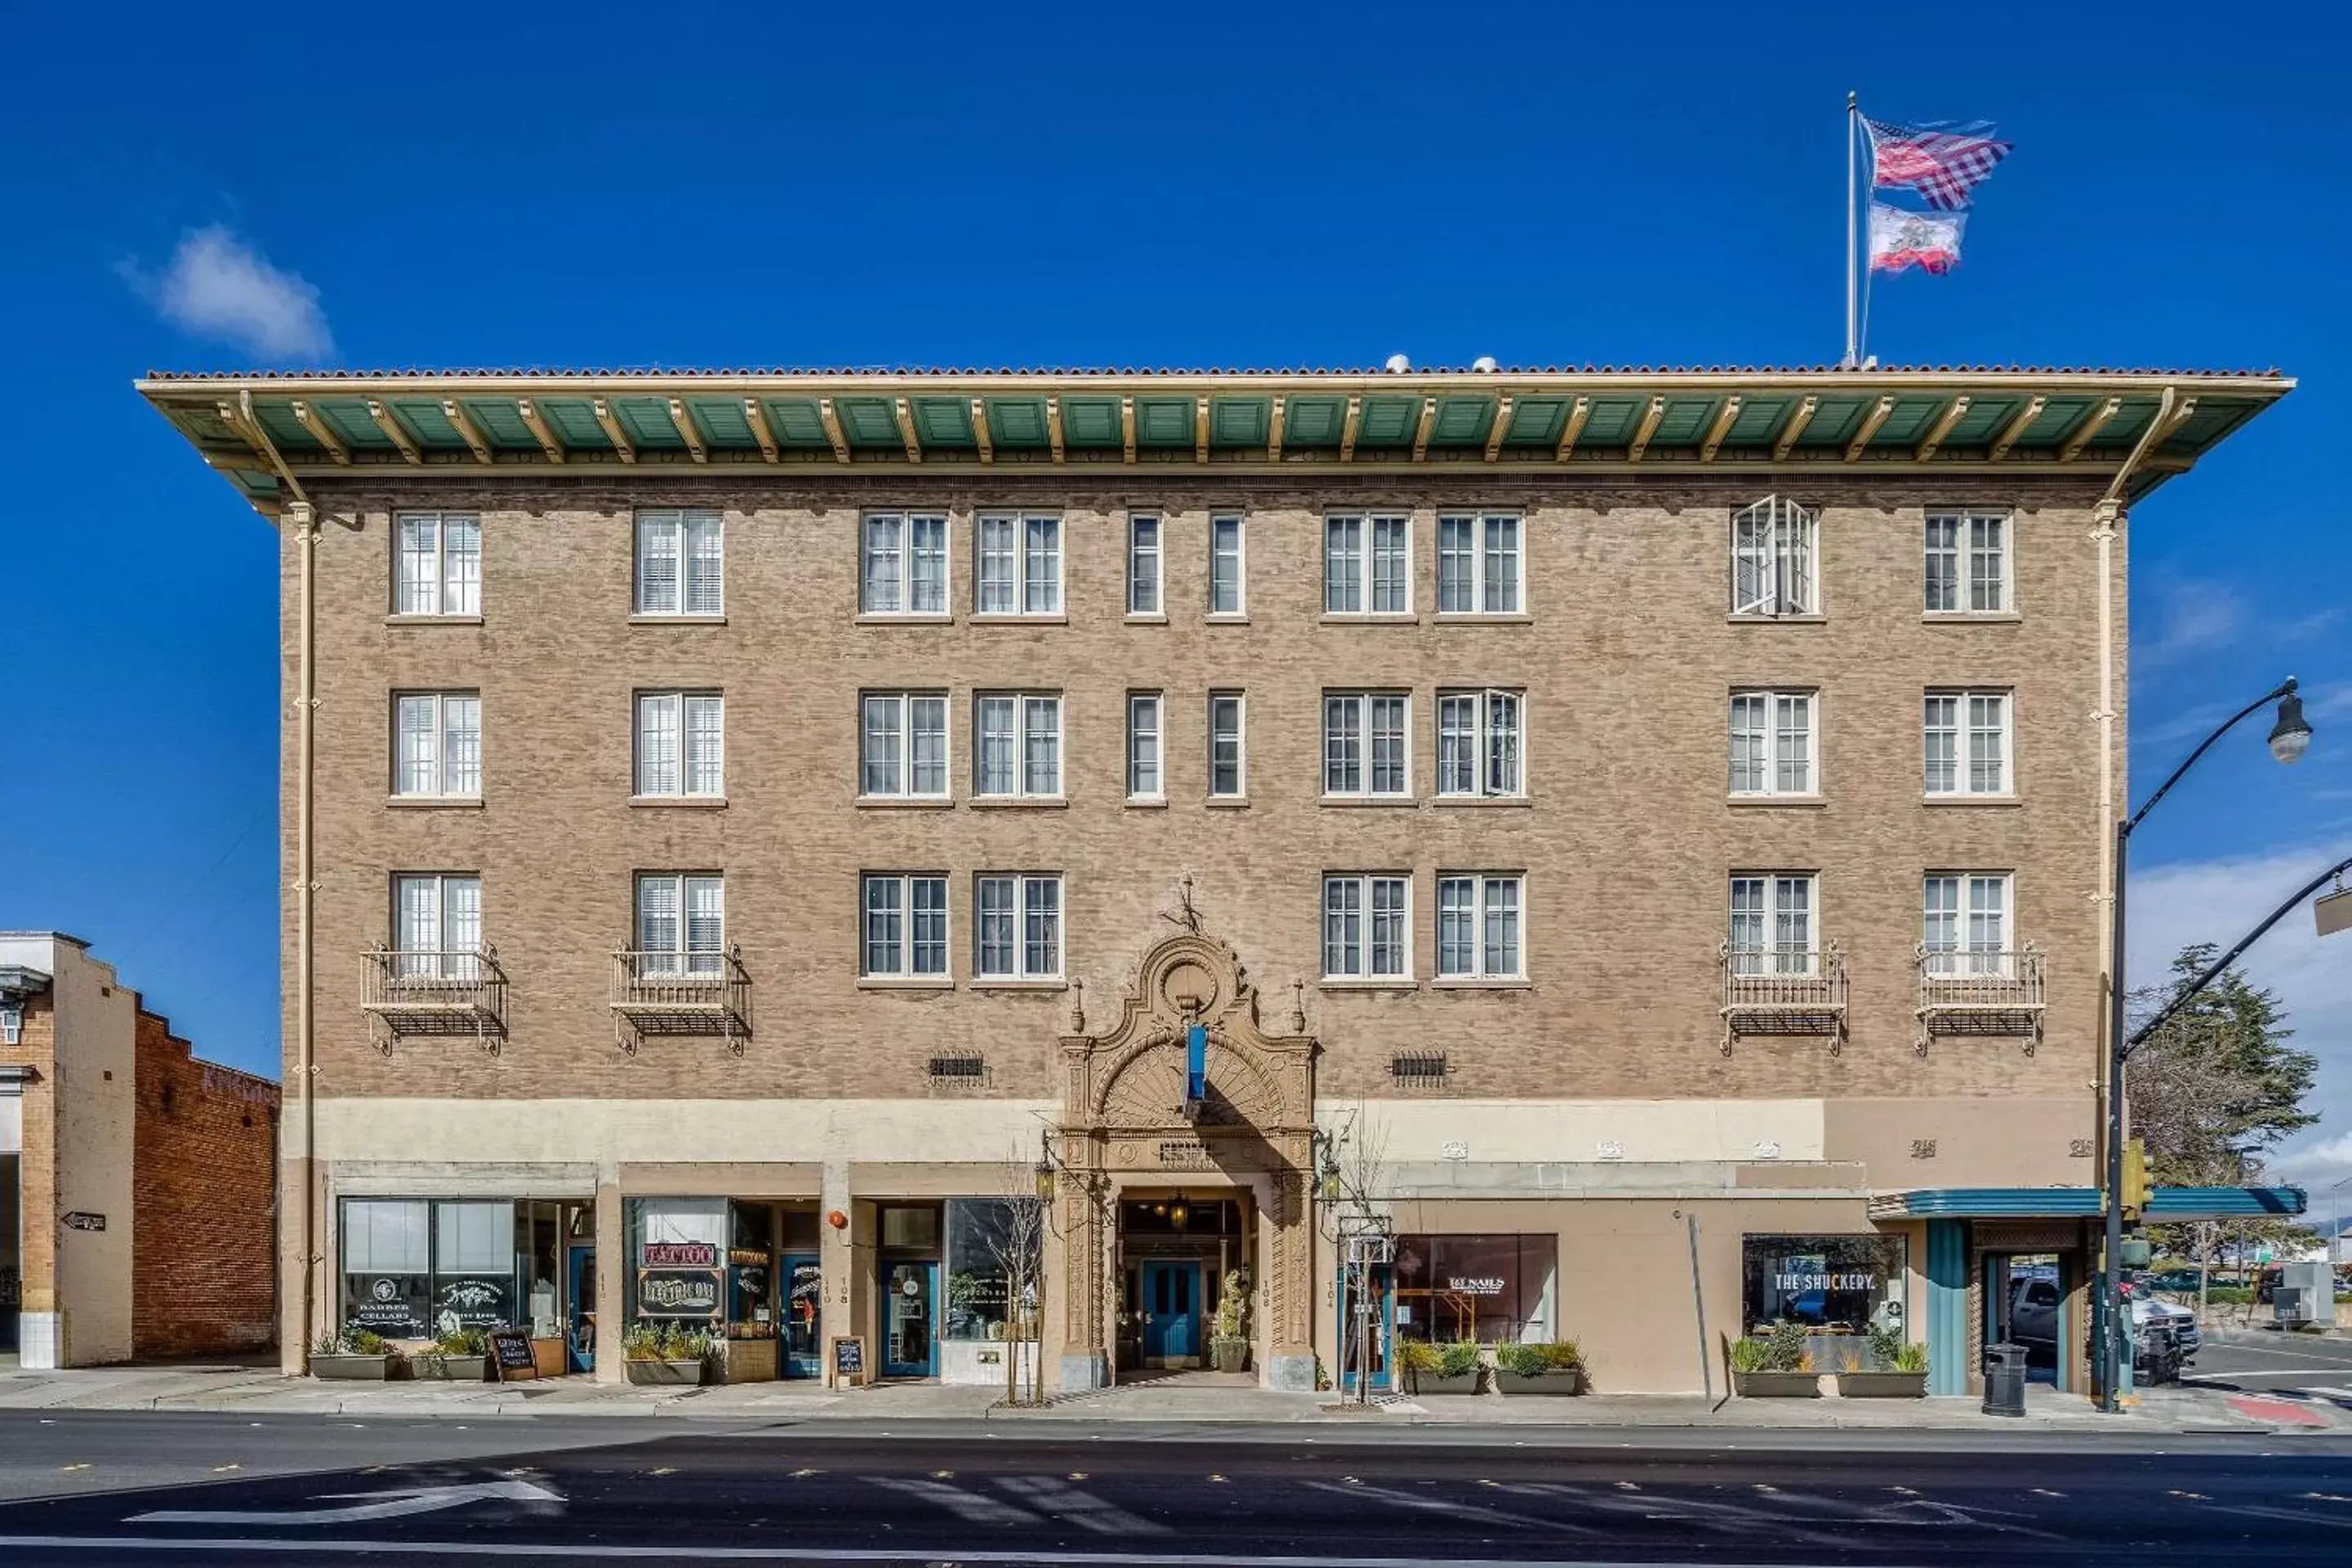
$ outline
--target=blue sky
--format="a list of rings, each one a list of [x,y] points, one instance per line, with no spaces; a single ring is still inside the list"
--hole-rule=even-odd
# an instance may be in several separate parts
[[[1180,13],[1031,6],[744,7],[715,12],[480,7],[390,15],[39,7],[15,19],[0,106],[25,149],[0,174],[15,238],[0,251],[9,320],[0,347],[20,405],[0,647],[11,738],[0,776],[0,927],[60,927],[89,938],[210,1055],[274,1070],[277,1030],[275,538],[130,392],[142,369],[257,365],[316,353],[344,364],[1367,364],[1401,351],[1421,363],[1817,363],[1840,350],[1843,93],[1885,118],[1994,118],[2019,151],[1980,191],[1959,270],[1880,287],[1870,346],[1886,361],[2284,368],[2298,393],[2133,516],[2135,773],[2145,788],[2218,715],[2292,670],[2311,687],[2319,742],[2292,774],[2265,761],[2258,730],[2218,754],[2140,836],[2140,973],[2177,940],[2238,930],[2352,842],[2352,556],[2340,461],[2347,331],[2341,24],[2217,32],[2210,6],[2035,16],[2029,30],[1992,14],[1883,9],[1833,35],[1785,10],[1532,6],[1197,6]],[[2299,926],[2253,965],[2297,1005],[2307,1042],[2327,1052],[2330,1121],[2302,1158],[2318,1184],[2352,1173],[2352,938],[2317,951]]]

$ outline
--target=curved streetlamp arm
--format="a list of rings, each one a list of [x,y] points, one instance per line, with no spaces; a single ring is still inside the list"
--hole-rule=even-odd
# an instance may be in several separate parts
[[[2282,685],[2249,704],[2221,724],[2187,757],[2131,816],[2121,825],[2120,833],[2128,835],[2195,763],[2233,727],[2265,706],[2297,691],[2297,679],[2290,676]]]
[[[2168,1001],[2158,1013],[2131,1036],[2119,1053],[2126,1058],[2208,985],[2276,923],[2325,884],[2352,869],[2352,857],[2348,857],[2320,874],[2284,902],[2256,927]]]

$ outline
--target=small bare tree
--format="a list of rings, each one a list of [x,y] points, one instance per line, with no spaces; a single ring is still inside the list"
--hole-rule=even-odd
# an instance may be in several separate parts
[[[1016,1149],[1002,1168],[999,1221],[988,1233],[988,1254],[1005,1284],[1006,1403],[1014,1405],[1044,1404],[1043,1348],[1044,1295],[1043,1243],[1047,1221],[1045,1202],[1036,1189],[1035,1165]],[[1034,1347],[1027,1352],[1028,1378],[1023,1378],[1024,1345]]]
[[[1391,1237],[1391,1215],[1384,1197],[1388,1177],[1388,1129],[1370,1118],[1368,1105],[1360,1100],[1348,1122],[1328,1137],[1323,1177],[1327,1210],[1333,1218],[1332,1238],[1339,1247],[1347,1297],[1353,1305],[1349,1332],[1354,1343],[1358,1404],[1369,1404],[1372,1356],[1377,1338],[1372,1302],[1374,1279],[1370,1251],[1381,1250],[1372,1238],[1384,1242]]]

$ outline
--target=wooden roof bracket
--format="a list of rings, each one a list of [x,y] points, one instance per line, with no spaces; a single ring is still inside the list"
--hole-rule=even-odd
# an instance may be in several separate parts
[[[685,445],[692,461],[698,464],[707,463],[708,458],[706,445],[691,413],[678,397],[667,399],[668,419]]]
[[[635,448],[606,398],[592,398],[592,408],[593,416],[624,464],[634,465],[637,459]]]
[[[1774,443],[1773,459],[1776,463],[1786,461],[1797,442],[1818,411],[1819,400],[1817,395],[1808,395],[1802,398]]]
[[[1137,446],[1133,395],[1122,395],[1120,399],[1120,417],[1123,462],[1132,466],[1137,460]]]
[[[2063,464],[2076,461],[2089,443],[2120,412],[2123,399],[2112,396],[2105,399],[2087,416],[2074,434],[2069,437],[2061,451],[2059,459]],[[2160,406],[2159,418],[2165,411]]]
[[[1700,456],[1703,463],[1712,463],[1742,408],[1742,396],[1735,394],[1727,397],[1703,440]]]
[[[406,462],[414,466],[424,462],[422,452],[413,438],[384,403],[375,398],[368,398],[365,405],[371,418],[402,453]]]
[[[1286,409],[1284,396],[1278,394],[1272,396],[1266,460],[1270,463],[1280,463],[1285,433]]]
[[[838,464],[846,465],[853,460],[845,435],[831,397],[821,397],[818,401],[820,421]]]
[[[993,458],[992,437],[984,399],[975,396],[971,399],[971,422],[981,464],[992,466]]]
[[[2001,461],[2023,434],[2040,416],[2047,405],[2047,396],[2034,395],[2030,398],[2025,407],[2011,418],[1998,435],[1988,454],[1988,462]]]
[[[1511,395],[1503,394],[1499,397],[1484,455],[1485,461],[1495,464],[1498,459],[1513,416],[1514,400]]]
[[[1059,396],[1049,396],[1046,400],[1046,416],[1049,447],[1052,462],[1058,465],[1066,461],[1066,447]]]
[[[2105,503],[2118,503],[2123,500],[2129,478],[2157,444],[2193,411],[2196,399],[2189,399],[2176,410],[2178,401],[2176,386],[2167,385],[2161,393],[2158,406],[2149,424],[2115,474],[2103,499]]]
[[[1555,461],[1566,462],[1570,459],[1577,443],[1591,416],[1592,403],[1589,396],[1580,395],[1575,398],[1555,453]]]
[[[566,461],[566,452],[543,416],[528,396],[517,399],[517,409],[519,416],[538,442],[544,455],[551,463],[560,465]]]
[[[1843,459],[1847,463],[1859,462],[1871,441],[1893,413],[1897,400],[1892,395],[1885,395],[1878,398],[1846,449]]]
[[[303,399],[292,399],[289,404],[294,417],[328,452],[335,463],[341,466],[350,466],[352,461],[349,447],[315,409]]]
[[[1416,427],[1411,453],[1412,462],[1417,464],[1424,460],[1426,450],[1433,427],[1438,402],[1434,396],[1424,396]]]
[[[493,451],[485,435],[476,424],[467,411],[454,398],[441,399],[441,408],[444,416],[457,432],[478,462],[487,466],[493,462]]]
[[[1924,463],[1930,459],[1971,405],[1971,398],[1965,394],[1956,397],[1936,419],[1914,452],[1914,461]]]
[[[1628,449],[1627,461],[1634,463],[1641,461],[1663,418],[1667,400],[1662,395],[1654,395],[1649,400],[1648,406],[1634,434]]]
[[[772,465],[781,463],[781,451],[763,407],[758,398],[748,396],[742,400],[746,422],[754,438],[760,446],[764,461]]]
[[[1209,459],[1211,431],[1211,400],[1206,395],[1196,397],[1194,426],[1195,460],[1198,465],[1205,466]]]
[[[310,499],[255,415],[251,393],[248,389],[240,389],[234,405],[224,399],[216,404],[216,411],[223,420],[267,461],[295,501],[308,504]]]
[[[894,419],[901,438],[907,458],[910,465],[919,465],[922,460],[922,450],[908,398],[901,396],[893,400]]]
[[[1361,409],[1361,397],[1357,395],[1350,395],[1348,400],[1341,437],[1339,457],[1343,463],[1352,461],[1360,422]]]

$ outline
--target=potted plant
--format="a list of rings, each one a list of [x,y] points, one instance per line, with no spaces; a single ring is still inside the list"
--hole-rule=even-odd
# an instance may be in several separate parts
[[[1572,1340],[1539,1343],[1507,1342],[1497,1346],[1496,1352],[1496,1385],[1502,1393],[1570,1396],[1582,1391],[1583,1365],[1580,1346]]]
[[[1928,1359],[1926,1344],[1905,1340],[1899,1330],[1888,1329],[1871,1334],[1871,1357],[1876,1364],[1866,1370],[1848,1370],[1838,1373],[1837,1389],[1841,1397],[1920,1398],[1926,1396]]]
[[[1775,1324],[1765,1337],[1746,1337],[1730,1345],[1733,1390],[1741,1397],[1820,1397],[1821,1381],[1806,1348],[1803,1326],[1791,1321]]]
[[[418,1377],[477,1383],[487,1381],[488,1363],[488,1337],[482,1330],[467,1328],[445,1331],[434,1340],[429,1347],[414,1360]]]
[[[310,1373],[319,1378],[384,1381],[392,1377],[400,1355],[391,1343],[371,1331],[348,1325],[323,1334],[311,1347]]]
[[[708,1331],[675,1322],[656,1323],[641,1321],[627,1331],[623,1340],[627,1381],[639,1385],[698,1385],[703,1383],[712,1341]]]
[[[1469,1394],[1476,1393],[1481,1371],[1480,1359],[1481,1345],[1475,1342],[1460,1342],[1441,1346],[1423,1342],[1407,1340],[1397,1344],[1394,1353],[1397,1366],[1406,1373],[1410,1391],[1416,1394]]]
[[[1250,1346],[1246,1332],[1248,1277],[1246,1269],[1235,1268],[1225,1277],[1209,1342],[1212,1368],[1220,1373],[1241,1373],[1246,1369]]]

